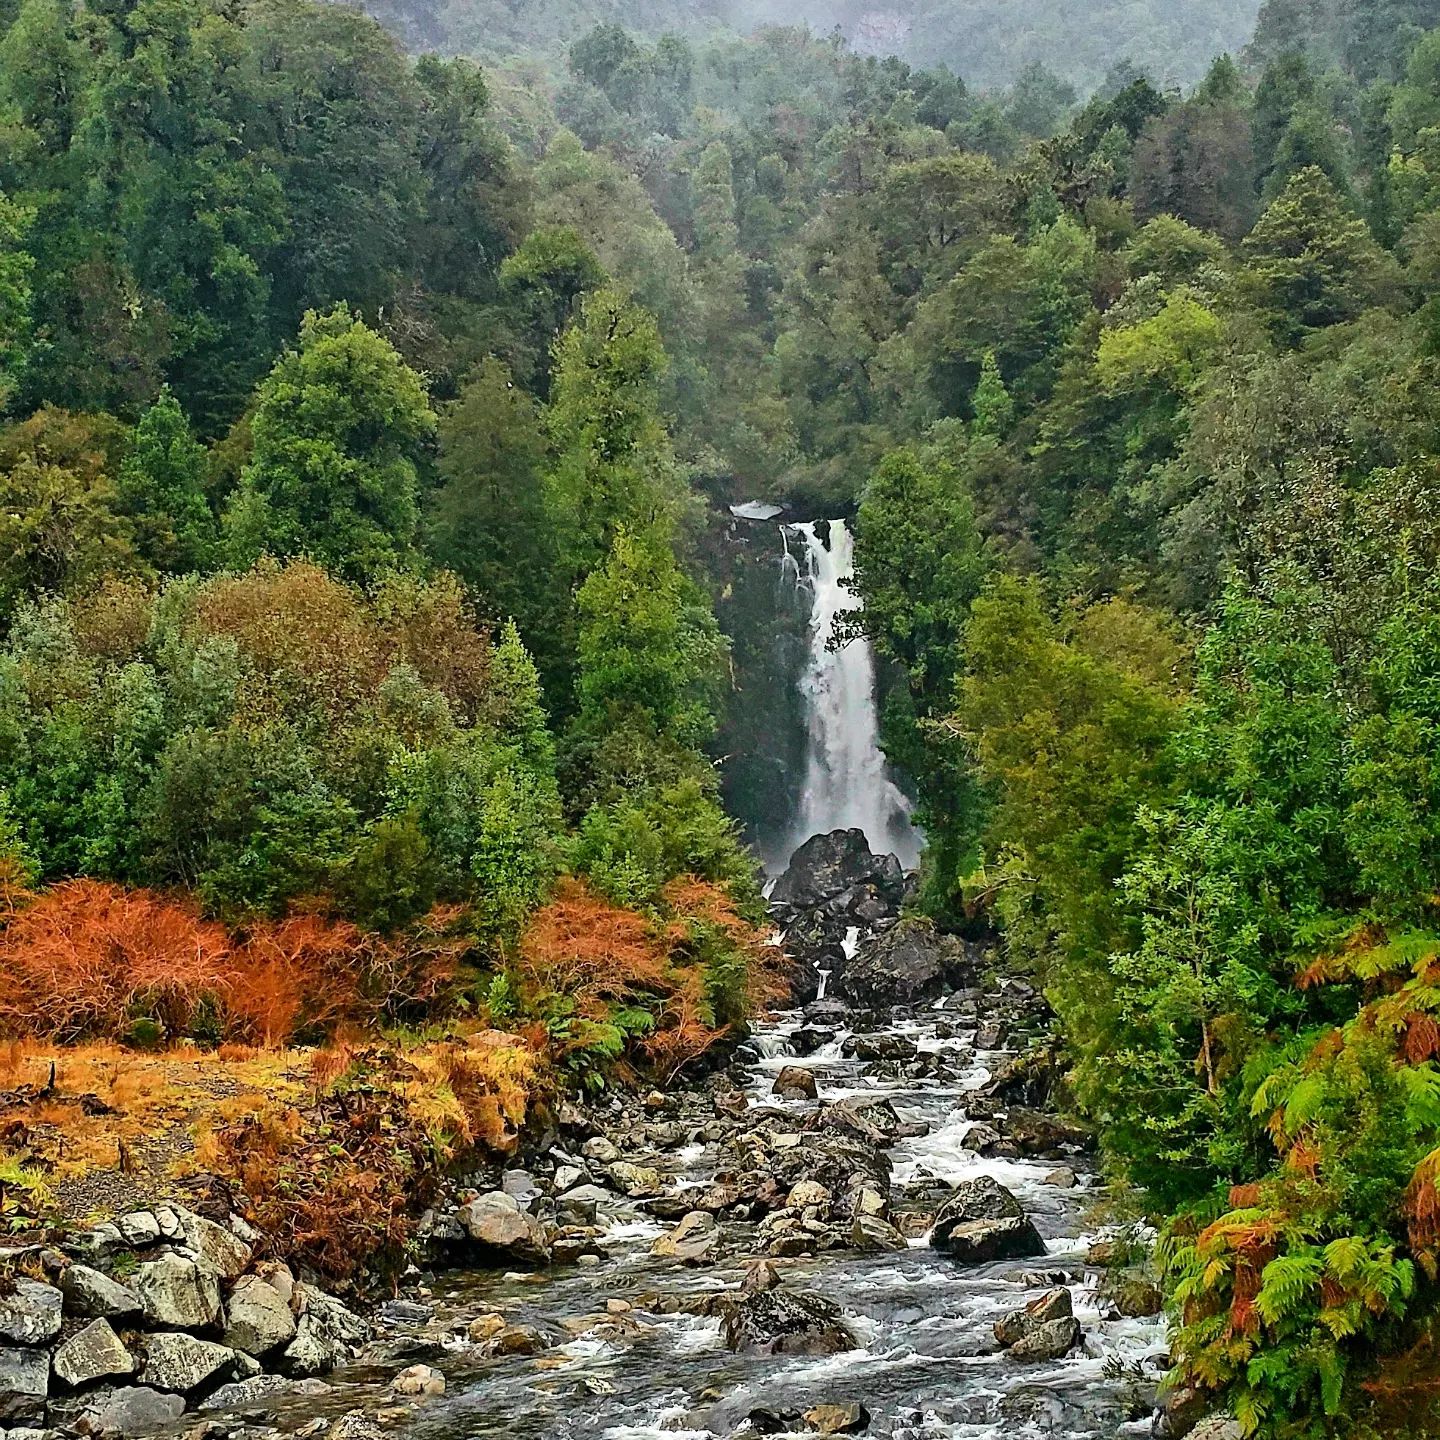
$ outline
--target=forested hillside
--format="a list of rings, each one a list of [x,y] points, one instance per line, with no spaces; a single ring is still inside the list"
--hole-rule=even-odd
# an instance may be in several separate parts
[[[323,1038],[344,1023],[506,1026],[574,1085],[677,1075],[773,993],[755,865],[720,802],[721,732],[738,708],[708,555],[720,502],[762,496],[801,514],[854,517],[861,629],[882,661],[885,746],[907,775],[929,843],[916,907],[952,930],[998,936],[1005,970],[1041,984],[1057,1010],[1075,1110],[1097,1129],[1111,1175],[1163,1229],[1179,1379],[1265,1438],[1440,1434],[1440,299],[1440,31],[1427,5],[1266,6],[1255,45],[1170,88],[1243,17],[1165,5],[1112,32],[1104,8],[991,43],[978,12],[952,52],[915,22],[904,44],[951,66],[921,69],[797,29],[660,35],[663,15],[624,11],[591,30],[551,7],[385,15],[410,41],[489,52],[498,63],[408,55],[376,20],[306,0],[147,0],[107,7],[20,0],[0,40],[0,716],[6,1033],[145,1044]],[[223,934],[246,983],[198,964]]]
[[[414,47],[454,50],[502,62],[524,52],[554,59],[597,24],[615,24],[651,42],[666,33],[682,34],[698,43],[723,36],[747,38],[768,27],[807,27],[819,39],[836,33],[857,51],[927,65],[942,64],[965,75],[970,84],[987,89],[1011,85],[1030,65],[1044,65],[1087,96],[1121,59],[1145,64],[1164,85],[1193,85],[1216,55],[1243,47],[1254,29],[1258,0],[1198,0],[1185,6],[1150,0],[1137,4],[1111,0],[847,0],[525,0],[372,0],[364,6]]]

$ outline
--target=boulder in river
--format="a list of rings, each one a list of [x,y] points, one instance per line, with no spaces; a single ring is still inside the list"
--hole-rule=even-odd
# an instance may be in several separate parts
[[[844,1324],[839,1306],[817,1294],[779,1289],[757,1290],[724,1296],[721,1307],[722,1333],[731,1351],[767,1355],[821,1355],[838,1353],[854,1348],[856,1341]]]
[[[773,1087],[773,1093],[781,1098],[816,1100],[818,1093],[817,1083],[812,1072],[804,1067],[794,1066],[785,1066],[778,1072]]]
[[[838,981],[839,992],[854,1004],[888,1006],[909,1004],[937,997],[967,979],[975,967],[964,943],[954,936],[942,934],[928,919],[908,919],[864,942]]]
[[[797,911],[813,909],[868,884],[898,907],[904,892],[904,875],[898,859],[894,855],[875,856],[862,829],[849,829],[813,836],[794,853],[787,869],[772,889],[771,905],[790,907]]]
[[[867,1429],[871,1418],[867,1409],[857,1401],[844,1402],[829,1402],[816,1405],[803,1413],[802,1420],[807,1431],[822,1436],[852,1435],[861,1433]]]
[[[960,1184],[937,1213],[931,1236],[931,1246],[965,1263],[978,1263],[1038,1256],[1046,1253],[1044,1241],[1014,1195],[991,1176],[981,1176]]]
[[[501,1191],[492,1191],[477,1197],[460,1208],[457,1218],[470,1239],[485,1250],[514,1261],[539,1264],[549,1263],[550,1247],[543,1226],[522,1208],[514,1198]]]
[[[1081,1339],[1081,1323],[1072,1316],[1046,1321],[1038,1325],[1009,1348],[1009,1356],[1017,1361],[1035,1362],[1059,1359],[1070,1352]]]
[[[650,1252],[658,1257],[675,1259],[686,1265],[699,1265],[712,1262],[717,1257],[721,1241],[721,1231],[712,1213],[692,1209],[668,1234],[658,1237],[652,1244]]]
[[[1018,1310],[1011,1312],[995,1323],[993,1329],[997,1341],[1007,1348],[1016,1344],[1039,1326],[1053,1320],[1073,1317],[1073,1301],[1069,1288],[1058,1288],[1037,1298]]]
[[[114,1390],[102,1398],[82,1419],[92,1434],[116,1434],[126,1437],[144,1436],[164,1429],[176,1422],[184,1411],[185,1401],[181,1395],[161,1392],[146,1386],[132,1386]]]

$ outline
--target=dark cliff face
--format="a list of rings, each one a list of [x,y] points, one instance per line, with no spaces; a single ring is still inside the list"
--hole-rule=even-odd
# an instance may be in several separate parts
[[[798,807],[805,766],[806,723],[798,684],[805,663],[811,598],[807,589],[797,584],[797,571],[788,566],[778,523],[741,520],[722,512],[709,529],[705,560],[713,581],[717,619],[731,643],[731,687],[717,742],[724,802],[767,863],[783,862],[781,851]]]

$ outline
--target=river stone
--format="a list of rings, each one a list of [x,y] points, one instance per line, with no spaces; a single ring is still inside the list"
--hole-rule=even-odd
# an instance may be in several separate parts
[[[1007,1348],[1016,1344],[1039,1326],[1048,1322],[1073,1316],[1073,1301],[1070,1289],[1062,1287],[1051,1291],[995,1322],[993,1329],[997,1341]]]
[[[52,1364],[55,1376],[70,1388],[79,1388],[105,1378],[129,1376],[135,1371],[135,1361],[107,1320],[101,1318],[93,1321],[60,1345],[53,1355]]]
[[[295,1382],[278,1375],[262,1374],[221,1386],[203,1401],[199,1407],[203,1411],[237,1411],[253,1408],[295,1389]]]
[[[25,1278],[18,1278],[9,1294],[0,1293],[0,1342],[29,1346],[47,1345],[59,1335],[63,1321],[63,1297],[61,1291],[53,1286]]]
[[[231,1234],[228,1230],[212,1221],[186,1211],[179,1213],[186,1245],[199,1258],[200,1262],[225,1280],[234,1280],[245,1272],[254,1256],[251,1247]]]
[[[139,1377],[145,1385],[158,1390],[188,1395],[207,1389],[234,1377],[239,1361],[234,1349],[180,1332],[163,1332],[147,1336],[145,1343],[145,1360]]]
[[[837,984],[841,994],[853,1003],[868,1006],[902,1005],[937,997],[961,978],[969,965],[965,945],[955,937],[941,934],[931,921],[921,919],[906,920],[862,944]]]
[[[815,1100],[818,1095],[817,1083],[813,1072],[803,1067],[795,1066],[785,1066],[777,1074],[772,1088],[775,1095],[787,1099]]]
[[[472,1241],[488,1250],[497,1252],[508,1259],[541,1264],[549,1263],[550,1246],[541,1223],[524,1211],[513,1197],[496,1190],[477,1197],[461,1207],[457,1217]]]
[[[415,1364],[399,1372],[392,1381],[391,1389],[394,1394],[405,1397],[431,1397],[443,1395],[446,1391],[446,1379],[442,1372],[426,1364]]]
[[[723,1296],[721,1312],[722,1334],[731,1351],[765,1355],[819,1355],[840,1353],[855,1348],[855,1339],[844,1325],[839,1307],[817,1294],[776,1289]]]
[[[982,1176],[960,1183],[938,1211],[931,1235],[931,1246],[967,1263],[978,1263],[1003,1259],[1017,1259],[1046,1254],[1044,1242],[1014,1195],[991,1176]]]
[[[1042,1322],[1011,1346],[1008,1353],[1015,1360],[1030,1362],[1054,1360],[1064,1356],[1079,1343],[1081,1336],[1081,1324],[1076,1318],[1070,1316]]]
[[[263,1358],[293,1340],[296,1333],[296,1323],[289,1305],[279,1289],[257,1276],[246,1276],[237,1281],[226,1306],[227,1323],[223,1338],[225,1344],[258,1358]]]
[[[382,1440],[384,1433],[376,1422],[360,1410],[356,1409],[338,1417],[325,1432],[326,1440]]]
[[[50,1369],[49,1357],[43,1350],[0,1347],[0,1425],[23,1425],[30,1421],[43,1422],[48,1394]]]
[[[805,1412],[802,1418],[807,1431],[823,1436],[848,1435],[861,1433],[868,1428],[871,1418],[867,1409],[856,1401],[837,1403],[824,1403],[813,1407]]]
[[[898,901],[903,893],[904,877],[898,860],[893,856],[875,856],[863,831],[857,828],[813,836],[795,851],[784,874],[777,880],[771,892],[771,904],[802,910],[812,909],[869,883],[893,901]]]
[[[637,1198],[657,1194],[662,1186],[659,1172],[652,1167],[640,1165],[621,1160],[606,1165],[606,1174],[613,1185],[628,1197]]]
[[[908,1249],[908,1242],[898,1229],[877,1215],[861,1213],[854,1217],[849,1234],[850,1248],[866,1252],[881,1252],[902,1251]]]
[[[1243,1432],[1239,1422],[1231,1418],[1222,1416],[1210,1416],[1201,1420],[1189,1433],[1189,1440],[1243,1440]]]
[[[585,1142],[580,1151],[583,1157],[603,1165],[613,1163],[622,1159],[622,1152],[612,1141],[603,1136],[595,1136]]]
[[[167,1254],[139,1265],[134,1273],[133,1288],[140,1301],[144,1316],[149,1323],[158,1327],[180,1329],[207,1329],[218,1322],[221,1311],[221,1298],[216,1275],[193,1260],[176,1254]]]
[[[295,1302],[299,1312],[296,1335],[283,1352],[279,1367],[288,1375],[302,1377],[318,1375],[334,1369],[349,1360],[352,1347],[362,1344],[370,1337],[370,1327],[338,1300],[313,1286],[301,1283],[295,1285]]]
[[[789,1208],[800,1209],[813,1206],[828,1207],[832,1199],[832,1193],[827,1187],[816,1181],[807,1179],[796,1183],[791,1189],[784,1204]]]
[[[145,1386],[131,1386],[113,1391],[83,1417],[92,1434],[117,1434],[125,1437],[142,1436],[164,1429],[179,1419],[185,1408],[184,1398],[177,1394],[165,1394]]]
[[[702,1211],[690,1211],[668,1234],[658,1237],[652,1244],[650,1252],[658,1257],[675,1259],[686,1265],[698,1265],[713,1262],[717,1255],[722,1238],[720,1228],[712,1214]]]
[[[63,1273],[59,1282],[67,1310],[72,1314],[84,1317],[115,1319],[139,1315],[142,1304],[134,1291],[101,1272],[78,1262],[69,1266]]]
[[[767,1259],[756,1259],[747,1264],[741,1286],[741,1295],[769,1292],[776,1289],[782,1284],[780,1275],[773,1263]]]

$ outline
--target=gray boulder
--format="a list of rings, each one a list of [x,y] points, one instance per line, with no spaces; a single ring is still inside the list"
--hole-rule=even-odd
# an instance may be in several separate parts
[[[149,1211],[134,1211],[118,1217],[114,1223],[127,1244],[136,1247],[143,1247],[158,1243],[161,1237],[161,1229],[156,1215]]]
[[[466,1233],[476,1244],[513,1260],[536,1264],[549,1263],[550,1247],[543,1225],[520,1206],[515,1198],[500,1191],[493,1191],[480,1196],[460,1208],[457,1217]]]
[[[199,1405],[201,1411],[237,1411],[262,1406],[266,1402],[295,1389],[297,1383],[279,1375],[264,1374],[220,1386]]]
[[[1071,1292],[1066,1288],[1059,1288],[1039,1297],[1022,1308],[1011,1312],[995,1323],[993,1330],[998,1342],[1007,1347],[1014,1345],[1041,1325],[1054,1320],[1073,1316],[1073,1303]]]
[[[106,1319],[94,1320],[61,1344],[52,1357],[52,1366],[56,1378],[71,1388],[80,1388],[104,1379],[129,1376],[135,1371],[135,1360]]]
[[[325,1434],[327,1440],[383,1440],[384,1433],[376,1422],[362,1411],[357,1409],[340,1416],[331,1424]]]
[[[862,829],[849,829],[813,836],[795,851],[784,874],[777,881],[771,892],[771,905],[799,910],[810,909],[841,897],[851,890],[868,885],[897,903],[903,894],[904,876],[898,860],[893,856],[875,856]]]
[[[145,1340],[145,1360],[139,1376],[144,1385],[162,1391],[191,1395],[214,1388],[235,1376],[240,1360],[233,1349],[180,1332],[164,1332],[151,1335]]]
[[[752,1290],[723,1298],[721,1313],[722,1334],[731,1351],[767,1355],[820,1355],[840,1353],[855,1348],[856,1340],[844,1324],[841,1311],[834,1303],[814,1293],[777,1290]]]
[[[182,1226],[185,1246],[193,1252],[203,1266],[213,1271],[226,1281],[234,1280],[245,1272],[254,1256],[251,1247],[214,1222],[186,1211],[176,1211]]]
[[[1048,1320],[1038,1325],[1009,1348],[1009,1356],[1015,1360],[1031,1362],[1046,1361],[1062,1358],[1079,1343],[1081,1336],[1080,1322],[1072,1316]]]
[[[30,1422],[43,1422],[48,1394],[50,1368],[49,1357],[43,1350],[0,1347],[0,1425],[24,1425]]]
[[[941,934],[929,920],[917,919],[904,921],[866,942],[847,966],[837,985],[842,995],[855,1004],[869,1006],[899,1005],[934,998],[964,980],[972,969],[964,944],[955,937]]]
[[[124,1387],[111,1393],[83,1417],[91,1434],[116,1435],[127,1437],[144,1436],[166,1428],[180,1418],[185,1406],[184,1398],[176,1394],[165,1394],[146,1386]]]
[[[140,1299],[131,1289],[96,1269],[77,1263],[69,1266],[62,1275],[59,1282],[67,1311],[75,1315],[94,1318],[121,1319],[138,1315],[142,1309]]]
[[[861,1213],[856,1215],[852,1222],[849,1238],[851,1248],[866,1252],[879,1252],[902,1251],[908,1249],[908,1242],[898,1229],[878,1215]]]
[[[237,1281],[226,1306],[227,1323],[223,1338],[225,1344],[258,1358],[263,1358],[290,1343],[296,1336],[296,1321],[287,1301],[276,1287],[256,1276],[245,1276]]]
[[[55,1286],[20,1277],[9,1294],[0,1293],[0,1342],[28,1346],[48,1345],[59,1335],[63,1321],[63,1295]]]
[[[937,1213],[930,1240],[931,1246],[966,1263],[978,1263],[1043,1255],[1047,1252],[1044,1241],[1014,1195],[989,1175],[961,1183]]]
[[[781,1098],[816,1100],[818,1093],[817,1082],[812,1071],[802,1066],[785,1066],[777,1074],[773,1086],[773,1093]]]
[[[288,1375],[301,1377],[318,1375],[332,1370],[349,1360],[353,1349],[370,1338],[369,1326],[339,1301],[312,1286],[298,1283],[295,1287],[295,1299],[300,1311],[296,1335],[283,1352],[280,1368]]]
[[[168,1254],[138,1265],[132,1283],[146,1320],[157,1327],[180,1329],[206,1329],[216,1324],[221,1315],[221,1299],[217,1275],[194,1260],[177,1254]]]

